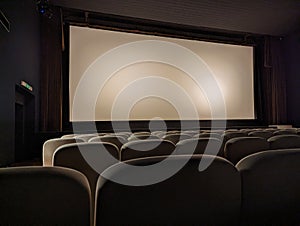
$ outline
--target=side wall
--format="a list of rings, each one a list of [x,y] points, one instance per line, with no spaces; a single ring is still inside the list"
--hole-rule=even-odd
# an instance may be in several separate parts
[[[20,84],[20,80],[24,80],[33,86],[33,93],[35,97],[35,130],[38,126],[39,83],[40,53],[40,28],[39,15],[36,9],[35,0],[1,0],[0,4],[0,8],[10,22],[11,29],[8,33],[1,25],[0,30],[0,73],[1,77],[0,90],[0,103],[1,107],[0,114],[0,166],[4,166],[14,162],[15,157],[14,150],[15,120],[15,88],[16,84]]]

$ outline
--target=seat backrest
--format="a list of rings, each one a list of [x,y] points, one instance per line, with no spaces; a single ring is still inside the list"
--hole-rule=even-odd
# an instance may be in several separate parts
[[[236,131],[238,132],[230,131],[229,132],[225,131],[227,132],[222,135],[223,137],[223,141],[225,145],[227,141],[233,138],[240,137],[246,137],[248,136],[247,133],[240,132]]]
[[[88,140],[94,137],[97,137],[99,135],[97,134],[81,134],[76,136],[73,138],[80,139],[81,139],[85,141],[86,142],[88,142]]]
[[[152,139],[154,140],[147,140],[131,141],[127,143],[122,146],[120,154],[121,158],[120,157],[121,161],[129,160],[130,159],[147,157],[154,156],[170,155],[174,150],[175,149],[175,145],[171,142],[158,139],[158,140]]]
[[[147,140],[152,139],[160,139],[158,136],[149,134],[145,135],[143,134],[139,134],[135,135],[137,134],[132,134],[128,139],[128,141],[140,140],[144,140],[149,139]]]
[[[106,142],[111,143],[116,145],[119,149],[120,150],[123,144],[127,143],[127,140],[122,136],[113,135],[109,136],[108,135],[106,136],[98,137],[94,137],[89,140],[89,142]]]
[[[196,138],[208,138],[210,137],[220,139],[222,138],[222,135],[219,133],[213,133],[205,132],[207,133],[202,133],[194,135],[193,137]]]
[[[85,176],[79,172],[71,169],[56,167],[44,167],[37,166],[33,167],[23,167],[1,168],[0,171],[0,225],[76,225],[80,226],[85,225],[91,225],[90,212],[91,199],[89,185]]]
[[[298,135],[286,134],[284,135],[277,135],[270,138],[268,140],[270,147],[270,149],[279,149],[296,148],[300,148],[300,136]]]
[[[297,134],[297,130],[295,129],[279,129],[281,130],[274,131],[273,134],[274,136],[277,135],[293,134]]]
[[[56,139],[51,139],[46,141],[43,145],[42,155],[43,159],[43,166],[51,166],[53,161],[53,155],[56,149],[61,146],[65,144],[78,143],[84,142],[85,141],[81,139],[69,138],[54,138]]]
[[[84,174],[88,180],[90,186],[93,208],[94,206],[94,202],[96,185],[99,174],[112,165],[118,162],[119,156],[119,152],[118,148],[114,145],[110,143],[100,142],[94,142],[92,143],[70,144],[61,146],[55,151],[53,159],[53,166],[60,166],[69,168],[74,169]],[[86,159],[83,155],[83,151],[86,156],[91,156],[90,162],[94,164],[93,167]],[[108,152],[112,158],[104,158],[107,156],[100,154],[103,152]]]
[[[192,136],[187,134],[181,133],[177,133],[171,134],[173,133],[169,134],[168,134],[162,137],[163,140],[166,140],[172,142],[175,146],[179,141],[192,138]]]
[[[176,144],[176,149],[175,153],[178,154],[204,154],[204,152],[206,152],[205,154],[219,155],[218,154],[221,147],[222,143],[219,139],[205,137],[207,138],[193,138],[180,141]],[[208,145],[209,142],[209,147]]]
[[[95,189],[96,183],[97,178],[100,173],[110,166],[117,162],[119,158],[119,153],[118,148],[114,145],[110,143],[100,142],[94,142],[92,143],[70,144],[64,145],[60,147],[56,150],[54,154],[52,166],[60,166],[74,169],[84,174],[87,178],[90,184],[92,194]],[[97,161],[97,169],[95,169],[87,162],[85,158],[82,154],[83,151],[86,155],[102,156],[100,152],[106,152],[110,153],[113,158],[112,159],[108,159],[100,158],[94,160]]]
[[[300,149],[282,149],[280,150],[273,150],[256,153],[245,158],[236,165],[241,174],[243,187],[242,190],[242,198],[243,202],[242,209],[242,220],[245,225],[299,225],[300,213],[300,163]]]
[[[273,136],[273,133],[270,131],[265,131],[261,130],[263,131],[253,131],[248,133],[248,136],[253,137],[261,137],[267,139]]]
[[[96,225],[204,225],[238,225],[241,205],[241,186],[239,173],[233,165],[223,158],[205,155],[194,155],[181,170],[171,177],[161,182],[145,186],[132,186],[124,185],[109,180],[109,178],[130,177],[132,173],[127,164],[117,164],[107,169],[102,175],[109,175],[108,180],[100,176],[97,184],[96,207]],[[131,165],[138,165],[141,167],[155,164],[163,160],[163,157],[154,157],[129,161]],[[173,169],[175,165],[187,161],[188,156],[171,156],[166,162],[164,170]],[[198,170],[200,160],[207,161],[212,161],[209,167],[203,171]]]
[[[224,150],[224,154],[227,159],[234,164],[238,163],[241,159],[251,154],[269,149],[269,144],[266,139],[259,137],[236,137],[238,138],[233,138],[226,142]]]
[[[79,134],[64,134],[66,135],[62,135],[61,138],[73,138]]]

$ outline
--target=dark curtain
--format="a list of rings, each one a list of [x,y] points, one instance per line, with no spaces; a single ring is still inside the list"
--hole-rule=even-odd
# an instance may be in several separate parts
[[[270,125],[284,124],[287,122],[286,91],[286,78],[284,61],[283,56],[283,43],[280,37],[276,37],[266,36],[264,40],[264,62],[262,74],[262,82],[264,93],[264,107],[265,111],[264,116],[266,123]]]
[[[51,8],[51,15],[41,15],[41,65],[40,88],[40,94],[41,98],[40,107],[40,130],[44,132],[49,131],[61,131],[62,129],[62,58],[62,27],[60,10],[57,8]]]

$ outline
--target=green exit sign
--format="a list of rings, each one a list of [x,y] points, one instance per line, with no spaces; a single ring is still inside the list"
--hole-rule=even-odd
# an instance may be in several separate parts
[[[31,91],[33,91],[33,87],[26,82],[25,81],[21,81],[21,86],[22,86]]]

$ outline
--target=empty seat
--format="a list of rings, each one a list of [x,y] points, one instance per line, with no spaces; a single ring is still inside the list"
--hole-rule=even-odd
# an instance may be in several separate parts
[[[297,130],[295,129],[281,129],[283,130],[278,130],[273,132],[274,137],[276,135],[294,134],[297,134]]]
[[[117,132],[115,133],[107,134],[104,136],[121,136],[125,138],[126,139],[131,136],[132,133],[130,132]]]
[[[246,137],[248,136],[247,133],[240,132],[228,131],[230,132],[225,131],[227,132],[222,135],[223,139],[223,143],[226,144],[227,141],[233,138],[240,137]]]
[[[162,137],[163,140],[166,140],[171,142],[175,145],[178,143],[176,142],[180,142],[179,141],[192,138],[192,136],[187,134],[181,133],[177,133],[171,134],[173,133],[169,134],[168,134]]]
[[[234,166],[229,162],[223,158],[205,155],[194,155],[181,170],[171,177],[162,182],[145,186],[129,186],[120,184],[112,181],[108,178],[116,178],[120,177],[124,178],[132,176],[132,171],[128,165],[123,165],[117,164],[107,169],[103,174],[107,176],[107,180],[100,175],[97,186],[96,209],[96,225],[200,225],[238,225],[241,205],[241,190],[240,175]],[[155,157],[128,161],[133,165],[138,165],[141,167],[155,164],[163,160],[163,157]],[[166,162],[165,171],[172,170],[174,166],[183,162],[187,161],[188,156],[172,156]],[[212,163],[206,170],[199,172],[198,168],[201,159],[204,161],[211,161]]]
[[[76,225],[80,226],[85,225],[91,225],[90,216],[90,191],[88,182],[85,176],[79,172],[71,169],[56,167],[18,167],[14,168],[0,168],[0,225],[7,225]]]
[[[73,138],[79,134],[64,134],[66,135],[62,135],[61,138]]]
[[[89,182],[91,191],[92,200],[92,204],[94,203],[95,191],[97,179],[100,173],[110,166],[118,162],[119,156],[119,149],[114,145],[110,143],[100,142],[95,142],[91,143],[71,144],[64,145],[60,147],[55,151],[53,159],[53,166],[61,166],[74,169],[84,174],[87,178]],[[111,155],[104,155],[106,151]]]
[[[135,132],[132,134],[137,135],[151,135],[151,132],[145,131],[138,131],[140,132]]]
[[[82,135],[78,135],[73,138],[80,139],[81,139],[85,141],[86,142],[88,142],[88,140],[94,137],[97,137],[99,135],[95,134],[80,134]]]
[[[128,141],[140,140],[153,139],[160,139],[159,137],[154,135],[148,134],[132,134],[128,139]]]
[[[273,136],[273,133],[271,131],[267,131],[261,130],[263,131],[253,131],[249,133],[248,132],[248,136],[255,137],[261,137],[267,139]]]
[[[146,157],[153,156],[169,155],[174,151],[175,147],[175,146],[172,142],[161,140],[156,140],[152,139],[154,140],[149,140],[131,141],[127,143],[122,146],[120,154],[121,158],[121,161],[129,160],[130,159]]]
[[[210,133],[207,132],[203,133],[197,134],[192,137],[197,138],[208,138],[210,137],[220,139],[222,138],[222,135],[219,133]]]
[[[269,149],[269,144],[266,139],[259,137],[236,137],[238,138],[233,138],[226,142],[224,150],[224,155],[228,160],[234,164],[238,163],[241,159],[251,154]]]
[[[76,143],[80,143],[85,141],[81,139],[69,138],[54,138],[56,139],[51,139],[46,141],[43,145],[42,155],[43,159],[43,166],[52,166],[53,159],[53,155],[56,149],[61,146],[65,144]]]
[[[300,219],[300,156],[300,149],[287,149],[285,150],[276,150],[266,151],[250,155],[239,162],[236,166],[241,173],[243,189],[242,190],[242,219],[243,225],[299,225]]]
[[[107,136],[98,137],[94,137],[89,140],[89,142],[106,142],[114,144],[118,147],[119,151],[121,149],[122,145],[126,143],[127,141],[123,136],[113,135],[105,135]]]
[[[298,135],[294,135],[287,134],[283,135],[277,135],[270,138],[268,140],[270,147],[270,149],[279,149],[296,148],[300,148],[300,136]]]
[[[161,138],[167,133],[164,131],[155,131],[151,133],[151,134],[160,138]]]
[[[71,168],[83,173],[87,178],[90,184],[91,189],[93,194],[94,189],[95,191],[96,182],[98,175],[108,167],[119,161],[119,152],[117,147],[111,143],[107,143],[103,142],[99,143],[94,142],[92,143],[70,144],[64,145],[60,147],[56,150],[54,154],[52,166],[61,166]],[[95,170],[85,158],[86,157],[82,155],[83,151],[87,155],[93,156],[93,159],[88,159],[95,162],[97,168]],[[105,158],[104,152],[108,152],[112,158]]]
[[[176,145],[176,154],[205,154],[218,155],[221,147],[222,143],[219,139],[213,138],[191,138],[193,139],[188,139],[181,141],[179,141]],[[208,144],[209,142],[209,146],[207,146]]]

